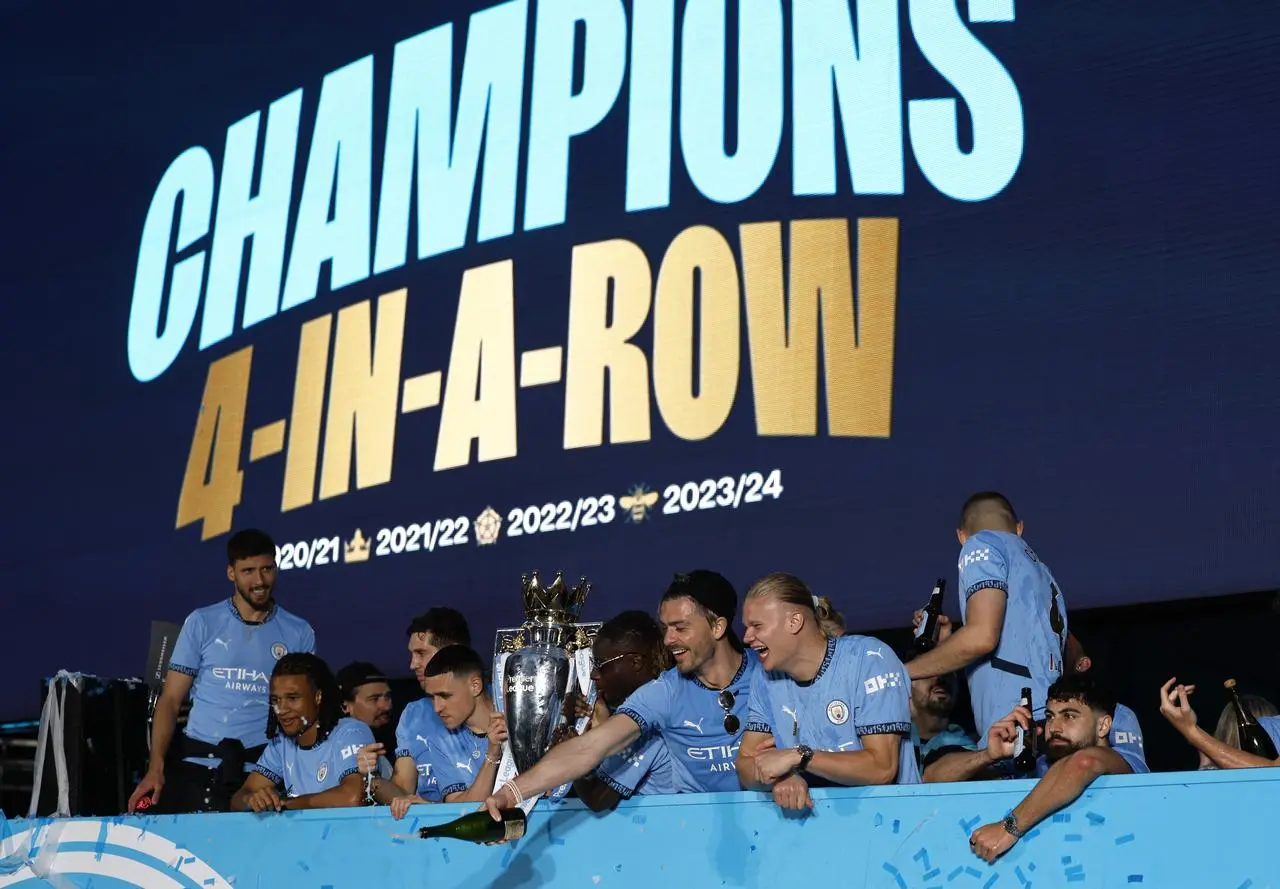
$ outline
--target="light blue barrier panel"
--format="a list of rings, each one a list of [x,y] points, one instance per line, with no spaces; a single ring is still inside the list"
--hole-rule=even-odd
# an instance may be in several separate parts
[[[444,889],[530,889],[668,889],[844,887],[875,889],[1027,889],[1115,887],[1135,889],[1266,889],[1280,886],[1280,769],[1168,774],[1101,779],[1081,800],[1041,825],[992,867],[970,853],[966,838],[975,826],[1000,819],[1033,785],[1027,781],[815,792],[816,811],[808,818],[786,817],[765,797],[746,793],[650,798],[625,803],[617,812],[597,817],[574,802],[538,805],[525,839],[505,847],[480,847],[458,841],[401,839],[423,824],[446,820],[474,806],[423,806],[396,823],[385,808],[293,813],[7,822],[1,835],[0,887],[191,889]]]

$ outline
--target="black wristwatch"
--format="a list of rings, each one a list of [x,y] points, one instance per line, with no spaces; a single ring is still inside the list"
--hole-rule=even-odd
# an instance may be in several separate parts
[[[1015,838],[1023,838],[1025,831],[1019,829],[1016,816],[1011,812],[1002,820],[1002,825],[1005,831]]]
[[[800,761],[796,769],[797,772],[802,772],[807,769],[813,757],[814,753],[813,749],[807,745],[797,745],[796,749],[800,756]]]

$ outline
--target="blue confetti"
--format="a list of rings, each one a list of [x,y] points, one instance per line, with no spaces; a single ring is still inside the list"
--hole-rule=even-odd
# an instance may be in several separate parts
[[[420,818],[415,817],[409,828],[411,834],[417,832]]]
[[[962,830],[967,835],[972,832],[973,828],[981,822],[981,816],[975,816],[974,818],[966,820],[962,819],[959,823]]]
[[[101,824],[94,851],[94,860],[98,862],[102,861],[103,854],[105,850],[107,839],[108,823],[104,820]]]
[[[1134,834],[1129,833],[1116,838],[1114,842],[1117,845],[1122,845],[1133,841],[1135,838]]]
[[[1061,863],[1065,865],[1070,865],[1072,861],[1072,856],[1062,856]]]
[[[1061,812],[1053,814],[1052,818],[1052,822],[1057,823],[1068,823],[1071,821],[1071,817],[1070,813]]]
[[[900,889],[908,889],[908,885],[896,867],[888,862],[884,862],[882,866],[884,870],[892,875]]]
[[[1130,874],[1127,878],[1127,882],[1132,883],[1143,883],[1143,874]]]
[[[633,815],[631,821],[636,824],[640,824],[642,825],[647,823],[647,817],[643,815],[637,814],[638,815]]]
[[[216,878],[209,878],[203,881],[203,885],[208,886],[213,886],[216,882]],[[326,889],[326,887],[321,887],[321,889]],[[327,887],[327,889],[332,889],[332,887]]]
[[[877,812],[874,817],[873,822],[873,827],[879,827],[883,825],[884,821],[883,815]]]
[[[892,831],[895,835],[899,832],[900,824],[899,820],[895,819],[892,823]]]
[[[1249,889],[1252,885],[1252,879],[1246,879],[1237,889]]]
[[[399,838],[393,838],[391,843],[398,845],[404,845],[404,840]]]
[[[322,833],[321,839],[323,840],[327,839],[331,828],[331,824],[326,824]],[[321,889],[325,889],[322,886]]]
[[[183,864],[191,864],[195,863],[196,859],[194,856],[183,859]]]
[[[1019,881],[1021,885],[1025,887],[1030,886],[1030,880],[1024,875],[1020,866],[1016,866],[1015,869],[1015,876]]]
[[[1065,842],[1081,842],[1083,838],[1081,834],[1066,834],[1063,838]]]
[[[964,869],[963,866],[956,868],[948,874],[947,879],[948,881],[952,881],[962,873]]]
[[[304,870],[304,872],[309,872],[310,868],[304,861],[298,859],[297,863],[300,868]]]
[[[1028,870],[1034,872],[1036,868],[1036,864],[1033,862],[1029,862],[1028,866]]]
[[[977,878],[981,878],[983,872],[973,867],[969,866],[965,868],[965,873],[969,875]]]
[[[1027,832],[1022,838],[1024,843],[1029,840],[1039,835],[1040,835],[1040,830],[1038,827]]]
[[[757,851],[757,846],[753,844],[749,846],[750,853],[751,852],[755,853],[753,852]]]
[[[1091,825],[1100,825],[1104,824],[1106,820],[1105,817],[1092,812],[1086,812],[1086,817]]]
[[[940,875],[941,873],[941,869],[936,867],[925,873],[922,877],[923,880],[930,880]]]
[[[1066,877],[1067,882],[1084,882],[1086,878],[1085,873],[1081,872],[1069,874]]]
[[[1064,874],[1069,878],[1078,875],[1083,876],[1084,872],[1084,865],[1075,865],[1065,869]]]
[[[983,889],[989,889],[999,878],[999,873],[992,875],[990,879],[984,884]]]
[[[624,865],[618,864],[616,865],[615,866],[615,872],[620,873],[622,872],[623,866]]]

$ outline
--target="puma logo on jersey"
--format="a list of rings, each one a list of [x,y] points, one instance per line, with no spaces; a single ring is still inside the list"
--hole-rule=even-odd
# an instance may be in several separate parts
[[[696,723],[689,720],[683,720],[683,727],[689,727],[695,729],[699,734],[703,733],[702,723],[705,717],[699,719]]]

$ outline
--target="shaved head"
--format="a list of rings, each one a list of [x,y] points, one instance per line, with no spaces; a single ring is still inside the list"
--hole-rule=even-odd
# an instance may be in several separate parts
[[[1019,519],[1010,501],[1000,493],[993,491],[983,491],[969,497],[962,508],[958,529],[966,534],[972,534],[982,530],[1006,531],[1012,533],[1018,533]]]

